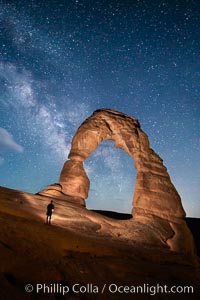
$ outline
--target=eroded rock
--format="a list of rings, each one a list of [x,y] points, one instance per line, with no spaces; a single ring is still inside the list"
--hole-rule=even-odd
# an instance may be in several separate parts
[[[135,118],[113,110],[107,109],[102,109],[94,112],[93,115],[86,119],[78,129],[72,141],[71,150],[69,154],[69,159],[65,164],[61,173],[59,182],[60,190],[56,189],[56,197],[59,198],[59,192],[63,200],[65,195],[77,201],[82,205],[86,205],[84,201],[87,198],[89,189],[89,180],[83,166],[83,163],[99,145],[104,140],[113,140],[115,143],[115,147],[122,149],[133,158],[137,172],[132,213],[134,218],[128,222],[129,229],[135,222],[147,225],[150,231],[143,232],[141,238],[147,243],[151,243],[151,238],[150,230],[155,235],[154,229],[161,242],[163,243],[174,251],[194,254],[193,240],[184,220],[185,214],[180,197],[173,184],[161,158],[150,147],[148,137],[142,130],[139,122]],[[54,192],[49,190],[49,195]]]

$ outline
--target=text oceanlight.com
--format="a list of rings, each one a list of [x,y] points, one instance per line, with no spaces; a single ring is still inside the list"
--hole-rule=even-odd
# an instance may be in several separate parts
[[[49,284],[41,283],[34,284],[36,285],[28,284],[25,286],[25,290],[28,294],[34,292],[38,294],[58,294],[65,295],[69,293],[80,294],[101,294],[105,293],[116,294],[148,294],[153,296],[157,294],[191,294],[195,292],[193,286],[173,286],[163,285],[157,284],[153,285],[146,283],[139,285],[118,285],[114,283],[108,284],[104,284],[101,286],[95,285],[91,283],[84,285],[77,283],[71,286],[65,285],[58,283]]]

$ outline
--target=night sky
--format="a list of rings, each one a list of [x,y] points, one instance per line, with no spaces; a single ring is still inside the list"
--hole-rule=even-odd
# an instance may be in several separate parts
[[[183,205],[188,216],[200,217],[200,99],[200,1],[186,0],[160,1],[144,0],[110,0],[20,1],[0,1],[0,185],[7,187],[35,193],[58,180],[60,172],[69,152],[71,139],[80,124],[98,108],[111,108],[136,117],[140,122],[143,130],[148,134],[151,146],[163,159],[173,182],[182,198]],[[84,164],[91,182],[91,189],[86,205],[90,208],[131,212],[136,173],[133,160],[124,152],[113,147],[113,141],[104,141]]]

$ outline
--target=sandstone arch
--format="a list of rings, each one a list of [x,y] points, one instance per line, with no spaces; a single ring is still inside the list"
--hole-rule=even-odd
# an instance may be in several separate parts
[[[83,168],[83,163],[99,145],[104,140],[113,140],[116,147],[120,148],[130,155],[133,159],[138,173],[137,175],[133,203],[133,214],[141,213],[145,210],[164,218],[170,219],[175,217],[182,218],[186,215],[182,206],[180,197],[171,181],[166,169],[161,158],[151,149],[147,135],[143,132],[137,119],[113,110],[107,109],[102,109],[94,112],[92,116],[87,119],[78,129],[72,141],[71,150],[69,154],[69,159],[65,164],[62,170],[59,183],[62,187],[62,192],[67,195],[76,196],[77,198],[86,199],[88,195],[89,187],[89,180]]]
[[[104,140],[113,140],[115,143],[115,147],[120,148],[126,152],[133,158],[137,172],[132,213],[134,217],[133,222],[139,222],[144,224],[148,224],[152,231],[157,230],[157,235],[160,236],[161,243],[166,243],[174,251],[193,253],[194,249],[193,244],[193,240],[184,220],[185,214],[180,197],[173,184],[161,158],[151,149],[148,137],[143,131],[138,120],[133,117],[127,115],[110,109],[101,109],[96,111],[87,119],[82,124],[78,129],[72,141],[71,150],[68,157],[69,159],[64,165],[59,180],[59,184],[49,186],[46,190],[39,193],[43,195],[49,195],[59,199],[74,201],[84,206],[85,200],[88,196],[90,181],[84,169],[83,163],[99,145]],[[145,233],[146,242],[149,238]]]

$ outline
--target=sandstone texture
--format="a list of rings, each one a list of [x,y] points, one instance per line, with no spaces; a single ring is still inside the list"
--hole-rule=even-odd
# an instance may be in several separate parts
[[[151,298],[166,300],[179,298],[188,300],[199,299],[200,266],[198,258],[194,261],[183,253],[172,251],[161,241],[169,225],[167,221],[163,222],[156,220],[152,224],[154,231],[148,222],[139,222],[133,219],[127,220],[113,219],[87,209],[73,200],[63,200],[54,198],[55,210],[52,217],[52,225],[45,224],[46,216],[46,208],[52,197],[31,194],[0,187],[0,255],[1,259],[0,274],[1,299],[16,300],[71,299],[108,299],[113,300],[136,299],[147,300]],[[194,292],[179,293],[174,294],[164,293],[160,289],[153,297],[148,293],[141,293],[137,294],[117,292],[113,295],[108,289],[109,284],[126,287],[147,285],[151,286],[165,286],[169,289],[174,286],[192,286]],[[39,283],[50,286],[56,283],[69,286],[70,292],[64,296],[58,293],[36,292],[36,286]],[[84,293],[74,293],[72,288],[75,283],[85,286],[89,284],[97,285],[101,291],[97,294],[88,292]],[[24,287],[28,284],[32,284],[34,289],[31,293],[26,292]],[[199,219],[195,230],[198,236]],[[102,287],[106,284],[105,293],[101,293]],[[143,239],[146,234],[147,241]]]
[[[90,182],[84,168],[83,163],[99,145],[104,140],[113,140],[115,143],[115,147],[122,149],[132,157],[137,171],[137,175],[133,201],[133,207],[132,211],[133,219],[125,224],[129,234],[129,238],[151,244],[158,240],[167,247],[176,252],[183,252],[189,255],[194,255],[194,245],[192,236],[185,222],[185,212],[182,205],[180,197],[173,184],[161,158],[150,147],[148,137],[143,131],[137,119],[122,113],[109,109],[103,109],[95,111],[88,119],[86,119],[78,129],[72,141],[71,150],[69,154],[69,160],[65,163],[60,176],[59,185],[51,186],[38,194],[64,200],[70,199],[84,206],[89,190]],[[130,233],[132,230],[132,238]],[[139,235],[137,228],[139,228]]]

